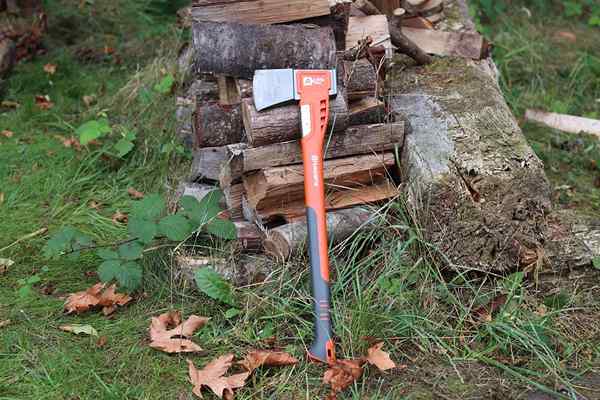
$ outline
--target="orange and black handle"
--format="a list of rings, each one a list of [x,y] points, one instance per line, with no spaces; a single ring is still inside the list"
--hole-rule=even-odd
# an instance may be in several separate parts
[[[300,104],[302,131],[301,145],[303,154],[305,194],[307,217],[309,253],[310,260],[312,285],[314,300],[315,326],[315,338],[309,350],[309,355],[312,359],[332,364],[335,360],[335,351],[332,336],[332,328],[330,312],[330,298],[328,244],[325,203],[323,160],[323,148],[328,118],[329,92],[331,85],[331,70],[297,70],[295,78],[297,91],[300,98]]]

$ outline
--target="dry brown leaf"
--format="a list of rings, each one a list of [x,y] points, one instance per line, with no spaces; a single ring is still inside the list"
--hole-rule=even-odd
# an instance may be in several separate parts
[[[47,110],[53,107],[55,105],[50,101],[50,97],[47,95],[36,95],[35,98],[35,102],[38,107],[43,110]]]
[[[285,352],[281,352],[265,350],[255,350],[250,352],[249,352],[243,360],[239,362],[248,372],[252,372],[256,369],[262,366],[279,366],[292,365],[299,362],[296,358]]]
[[[14,133],[13,131],[7,130],[2,130],[2,132],[0,132],[1,135],[7,138],[9,138],[13,137]]]
[[[44,65],[43,70],[50,75],[54,75],[56,71],[57,67],[57,65],[56,64],[48,63]]]
[[[10,325],[11,321],[12,320],[4,320],[0,321],[0,328],[2,328],[6,326]]]
[[[131,301],[131,297],[125,294],[116,293],[116,285],[114,284],[107,288],[104,283],[99,283],[84,291],[78,292],[70,294],[67,299],[64,308],[67,314],[75,313],[79,314],[96,307],[102,307],[106,316],[107,312],[112,313],[117,306],[122,306]]]
[[[5,195],[4,192],[0,192],[0,205],[2,205],[5,199]]]
[[[116,224],[127,223],[128,219],[128,215],[117,210],[117,211],[112,217],[112,221]]]
[[[209,318],[192,315],[181,324],[180,313],[171,311],[152,318],[150,329],[150,336],[151,340],[150,347],[169,353],[196,352],[202,351],[202,348],[189,339],[194,333],[208,322]]]
[[[569,42],[574,43],[577,41],[577,36],[573,32],[565,31],[559,31],[555,33],[555,38],[564,40]]]
[[[331,385],[331,392],[327,399],[335,399],[337,394],[345,389],[362,376],[363,370],[363,360],[359,359],[353,359],[347,360],[339,359],[325,371],[323,378],[323,383]]]
[[[91,95],[84,95],[82,98],[82,100],[87,107],[89,107],[93,104],[94,104],[96,100],[95,96]]]
[[[381,371],[385,371],[396,367],[396,365],[390,358],[389,354],[381,349],[385,343],[381,342],[374,345],[368,349],[365,359],[368,363],[374,365]]]
[[[96,342],[96,347],[98,348],[102,348],[107,344],[108,340],[107,336],[100,336]]]
[[[130,197],[136,200],[142,199],[144,197],[144,193],[137,190],[131,187],[127,189],[127,191]]]
[[[101,203],[95,200],[90,200],[88,204],[89,207],[98,211],[102,208],[102,207]]]
[[[506,303],[507,299],[507,295],[502,294],[493,298],[489,303],[478,308],[473,311],[474,319],[478,322],[491,322],[495,313]]]
[[[243,387],[250,373],[248,372],[233,375],[226,377],[223,376],[231,366],[234,357],[231,353],[210,361],[202,370],[197,370],[192,361],[188,360],[189,371],[189,375],[193,388],[193,393],[202,399],[201,391],[203,386],[209,387],[219,398],[223,398],[224,395],[226,399],[232,398],[234,389]]]

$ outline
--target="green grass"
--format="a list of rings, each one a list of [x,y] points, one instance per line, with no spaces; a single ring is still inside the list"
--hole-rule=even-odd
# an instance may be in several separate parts
[[[174,149],[174,96],[157,93],[153,88],[167,73],[175,74],[173,61],[183,33],[173,27],[175,3],[160,0],[87,2],[51,0],[45,5],[53,20],[47,39],[48,54],[18,66],[9,80],[4,98],[22,104],[17,110],[4,110],[0,115],[1,128],[15,132],[13,138],[0,137],[0,190],[5,196],[0,208],[0,249],[45,226],[50,233],[30,238],[0,252],[0,257],[17,261],[0,280],[0,321],[10,319],[11,324],[0,329],[0,399],[192,399],[185,356],[169,356],[147,347],[150,318],[172,308],[213,318],[193,339],[207,351],[190,357],[198,366],[229,351],[241,357],[249,348],[277,346],[304,360],[304,347],[312,337],[311,304],[306,260],[301,257],[285,264],[273,264],[267,283],[234,291],[241,314],[229,320],[224,316],[230,307],[216,302],[173,279],[171,249],[162,249],[144,258],[144,283],[134,302],[107,318],[96,312],[73,317],[62,314],[63,296],[96,283],[97,257],[88,254],[76,259],[44,260],[40,251],[50,235],[65,225],[73,225],[101,243],[125,239],[127,230],[110,219],[116,211],[130,211],[129,186],[146,193],[169,193],[186,171],[187,157]],[[335,326],[341,357],[359,357],[374,339],[382,339],[395,360],[407,368],[382,375],[371,368],[341,399],[440,399],[521,398],[527,388],[541,387],[545,390],[577,384],[579,375],[600,367],[600,304],[596,277],[558,283],[558,294],[522,280],[520,275],[500,277],[443,271],[427,254],[436,250],[420,240],[418,230],[412,226],[405,237],[397,233],[412,225],[403,215],[401,202],[380,210],[387,218],[377,231],[362,234],[333,249]],[[507,15],[490,22],[488,32],[495,44],[495,56],[502,73],[502,87],[515,114],[520,117],[526,108],[533,107],[594,117],[600,114],[597,28],[591,29],[578,20],[561,18],[559,9],[548,8],[535,18],[527,18],[517,6]],[[597,214],[600,190],[593,185],[598,172],[589,162],[600,153],[598,141],[526,124],[523,130],[544,163],[562,205]],[[303,362],[294,367],[257,371],[237,397],[278,399],[323,398],[327,392],[321,382],[323,367]],[[114,128],[137,131],[136,149],[122,160],[104,156],[115,137],[102,138],[100,143],[78,151],[64,146],[57,136],[70,137],[80,124],[106,114]],[[487,324],[474,322],[473,311],[500,294],[507,295],[508,301]],[[76,336],[57,329],[63,323],[92,324],[109,342],[98,348],[95,338]],[[40,276],[32,296],[19,298],[19,280]],[[576,32],[579,41],[574,45],[557,42],[552,34],[556,29]],[[41,112],[33,103],[36,94],[49,95],[55,107]],[[56,74],[48,77],[42,66],[50,62],[58,65]],[[88,49],[99,56],[91,62],[77,55]],[[94,94],[98,103],[88,108],[81,98]],[[105,45],[115,49],[113,56],[101,53]],[[40,290],[50,285],[56,290],[47,296]],[[89,207],[91,200],[101,204],[100,210]]]

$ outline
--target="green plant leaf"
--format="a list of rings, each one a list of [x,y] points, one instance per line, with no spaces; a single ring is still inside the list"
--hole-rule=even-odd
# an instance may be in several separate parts
[[[187,218],[180,214],[176,214],[174,215],[170,215],[163,218],[159,221],[158,228],[160,233],[166,236],[171,240],[176,241],[180,241],[184,240],[191,234],[193,230]]]
[[[133,142],[124,138],[121,139],[115,143],[114,148],[117,152],[118,157],[123,157],[129,153],[134,147],[134,146]]]
[[[231,319],[241,314],[241,310],[240,310],[236,308],[229,308],[225,313],[225,318],[227,319]]]
[[[600,27],[600,14],[598,15],[593,15],[589,18],[588,23],[589,26],[596,27]]]
[[[139,217],[133,215],[128,221],[128,231],[132,237],[136,237],[142,242],[146,244],[151,242],[157,234],[157,225],[154,221]]]
[[[76,133],[79,137],[80,143],[83,145],[87,144],[91,141],[111,132],[111,128],[107,119],[102,117],[101,119],[88,121],[77,128]]]
[[[81,334],[93,336],[98,336],[98,332],[91,325],[73,324],[69,324],[67,325],[63,325],[58,328],[64,331],[72,333],[76,335],[80,335]]]
[[[55,258],[61,255],[66,251],[71,249],[72,241],[77,234],[77,231],[74,227],[66,226],[51,237],[45,245],[42,251],[45,258]]]
[[[160,195],[156,194],[150,194],[145,196],[142,200],[134,202],[132,205],[132,211],[130,217],[136,217],[143,218],[149,220],[155,220],[160,217],[164,211],[165,207],[164,201]]]
[[[100,264],[97,272],[99,277],[101,281],[106,282],[116,279],[119,274],[120,270],[122,266],[120,260],[113,259],[111,260],[107,260]]]
[[[137,262],[131,261],[126,263],[122,264],[118,274],[116,278],[120,286],[121,287],[127,290],[132,291],[138,288],[142,282],[143,270],[141,266]]]
[[[237,230],[235,224],[231,221],[227,219],[213,218],[206,226],[206,228],[209,233],[217,237],[228,240],[235,240],[237,237]]]
[[[130,242],[119,245],[118,252],[121,259],[130,261],[135,260],[141,258],[143,251],[143,246],[137,241]]]
[[[170,93],[175,82],[173,75],[169,74],[165,76],[164,76],[161,81],[157,84],[155,85],[153,89],[157,92],[163,94],[168,94]]]
[[[222,209],[219,203],[223,196],[222,190],[213,190],[204,196],[200,202],[195,198],[191,196],[183,196],[180,201],[180,204],[184,209],[183,213],[191,220],[195,228],[198,228],[204,225],[208,222],[216,217],[222,210]]]
[[[600,256],[597,256],[599,257],[595,257],[592,261],[592,264],[594,268],[600,270]]]
[[[235,302],[233,296],[231,285],[219,274],[210,268],[205,267],[198,270],[195,274],[195,279],[198,289],[211,298],[222,302],[229,305],[234,306]]]
[[[103,248],[96,250],[97,255],[104,260],[114,260],[119,258],[119,255],[114,251],[109,249]]]
[[[582,5],[577,2],[579,1],[568,0],[570,1],[564,1],[563,4],[565,9],[565,13],[567,17],[579,16],[582,15],[583,11],[583,7]]]

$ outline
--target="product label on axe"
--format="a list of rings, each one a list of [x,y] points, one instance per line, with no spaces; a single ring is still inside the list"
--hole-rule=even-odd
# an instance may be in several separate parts
[[[301,114],[302,136],[304,137],[310,135],[311,131],[311,116],[310,105],[306,104],[305,104],[301,106]]]

